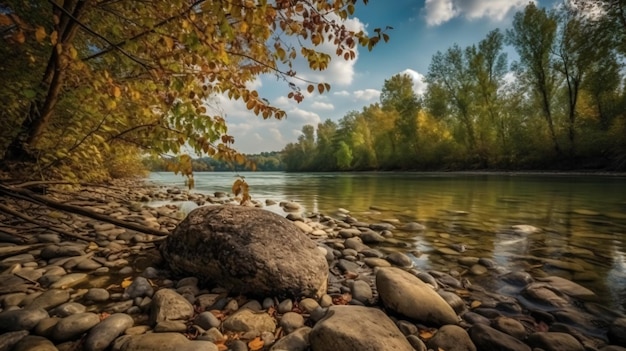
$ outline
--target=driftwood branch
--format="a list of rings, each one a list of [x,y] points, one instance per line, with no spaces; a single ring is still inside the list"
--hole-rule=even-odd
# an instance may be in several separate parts
[[[66,231],[51,225],[47,223],[43,222],[21,213],[14,210],[0,203],[0,211],[13,216],[20,218],[25,221],[35,224],[68,237],[89,242],[91,239]]]
[[[10,187],[0,184],[0,194],[14,198],[31,202],[42,204],[51,208],[77,214],[101,221],[113,224],[117,226],[143,233],[159,236],[166,236],[170,234],[168,232],[152,228],[135,223],[125,221],[115,218],[90,210],[86,208],[62,203],[51,199],[45,196],[39,195],[29,190],[15,187]],[[4,207],[16,213],[18,213],[5,206]]]

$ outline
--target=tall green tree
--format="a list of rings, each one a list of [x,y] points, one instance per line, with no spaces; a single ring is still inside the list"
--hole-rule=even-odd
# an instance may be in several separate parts
[[[336,169],[336,164],[334,154],[334,145],[337,128],[337,124],[328,118],[322,123],[318,124],[316,132],[316,157],[314,164],[316,169],[326,171]]]
[[[557,72],[552,64],[551,55],[555,47],[556,40],[557,20],[556,15],[543,8],[539,8],[533,3],[529,3],[522,12],[515,13],[512,29],[506,30],[506,42],[514,47],[519,56],[519,64],[514,65],[519,82],[530,88],[530,92],[536,101],[547,124],[554,150],[559,156],[562,151],[556,132],[554,113],[554,101],[558,85]]]
[[[449,104],[449,109],[456,120],[460,123],[457,128],[458,133],[464,141],[469,154],[478,156],[477,147],[476,128],[475,124],[476,118],[476,108],[473,97],[474,75],[470,67],[466,56],[460,46],[455,44],[444,53],[438,51],[433,57],[426,76],[426,81],[431,85],[436,89],[440,96],[447,100]],[[440,94],[445,92],[445,96]],[[433,92],[428,94],[432,96]]]
[[[506,149],[507,140],[505,120],[502,116],[502,108],[499,93],[502,86],[504,77],[508,70],[507,57],[503,50],[504,35],[497,29],[488,33],[485,39],[481,40],[477,47],[473,45],[466,50],[467,59],[475,82],[473,90],[476,96],[474,101],[478,108],[479,117],[477,123],[478,134],[481,145],[481,152],[486,153],[496,144],[492,135],[494,131],[497,136],[497,145]]]
[[[418,98],[413,88],[413,80],[411,76],[407,74],[398,74],[385,81],[381,92],[380,100],[383,111],[390,113],[396,112],[398,116],[395,126],[402,146],[409,157],[404,157],[405,161],[410,161],[411,158],[415,158],[419,155],[418,144],[418,130],[419,128],[417,115],[420,107]]]

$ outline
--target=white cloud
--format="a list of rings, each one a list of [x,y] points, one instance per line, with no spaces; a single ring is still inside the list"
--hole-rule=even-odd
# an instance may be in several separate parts
[[[289,105],[290,103],[290,101],[285,95],[278,97],[275,101],[274,105],[278,107],[285,107]]]
[[[361,100],[368,101],[372,101],[379,98],[381,92],[379,90],[373,89],[366,89],[364,90],[357,90],[353,93],[356,99]]]
[[[269,128],[269,133],[275,141],[284,142],[283,140],[283,136],[281,132],[278,128]]]
[[[287,110],[288,119],[292,119],[302,123],[300,123],[301,126],[306,125],[313,125],[315,126],[322,121],[321,120],[320,116],[316,113],[308,111],[298,108],[294,108],[288,111]]]
[[[424,80],[424,75],[418,72],[411,69],[406,69],[403,71],[399,73],[401,74],[405,74],[410,75],[413,81],[413,89],[415,93],[419,96],[423,95],[425,92],[427,87],[427,83]]]
[[[424,10],[426,15],[426,19],[427,25],[432,26],[437,26],[448,21],[453,18],[457,16],[457,11],[454,6],[453,0],[425,0]]]
[[[427,25],[432,26],[437,26],[446,22],[456,17],[463,17],[469,20],[474,20],[483,18],[487,18],[496,21],[501,21],[512,11],[523,8],[529,3],[529,0],[426,0],[423,11],[426,18]],[[530,2],[536,2],[532,0]]]
[[[327,103],[316,101],[311,104],[311,108],[319,110],[334,110],[334,105],[330,103]]]
[[[341,91],[334,92],[333,95],[340,96],[350,96],[351,94],[349,92],[345,90],[341,90]]]

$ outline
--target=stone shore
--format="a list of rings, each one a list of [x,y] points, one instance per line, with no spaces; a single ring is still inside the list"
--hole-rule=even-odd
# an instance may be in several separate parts
[[[626,351],[626,316],[598,304],[594,292],[565,278],[554,276],[534,277],[523,271],[508,271],[489,258],[473,256],[464,246],[441,248],[446,258],[456,262],[456,268],[448,271],[422,270],[415,267],[413,257],[395,234],[428,230],[422,223],[393,221],[374,223],[360,221],[347,210],[339,209],[333,216],[306,213],[296,202],[251,202],[251,206],[281,209],[296,226],[316,243],[330,265],[327,291],[318,299],[279,299],[272,295],[256,299],[232,294],[218,284],[203,286],[195,276],[176,279],[163,263],[156,246],[161,238],[80,216],[3,198],[4,205],[50,224],[48,228],[41,228],[0,212],[0,350],[32,351],[37,350],[137,351],[146,350],[274,350],[304,351],[359,350],[443,350],[447,351],[498,350],[579,350]],[[109,216],[165,231],[172,231],[190,209],[198,205],[233,204],[237,200],[225,193],[207,195],[124,180],[102,187],[86,187],[68,192],[50,190],[49,196],[65,203],[90,209]],[[473,283],[476,278],[489,276],[503,288],[495,293]],[[65,237],[51,227],[80,236],[86,240]],[[538,229],[531,226],[517,226],[513,231],[528,232]]]

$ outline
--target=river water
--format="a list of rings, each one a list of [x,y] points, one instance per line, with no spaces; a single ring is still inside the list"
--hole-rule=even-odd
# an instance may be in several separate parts
[[[414,233],[394,231],[395,242],[381,249],[402,251],[410,254],[418,268],[442,270],[459,269],[455,259],[461,255],[490,258],[505,270],[525,270],[536,276],[557,275],[574,281],[596,292],[606,307],[626,312],[626,175],[447,173],[308,173],[256,172],[251,173],[208,172],[195,174],[195,192],[210,193],[217,191],[229,192],[238,175],[244,176],[253,199],[263,201],[267,199],[296,201],[309,212],[318,212],[332,216],[337,215],[340,208],[347,209],[357,220],[371,223],[387,221],[399,227],[408,222],[416,221],[428,227],[425,231]],[[160,185],[184,187],[184,179],[171,173],[158,172],[150,175],[149,180]],[[516,225],[528,225],[541,229],[534,233],[520,233],[511,229]],[[480,284],[489,285],[492,280],[476,278]],[[462,246],[466,251],[457,253],[451,251]]]

